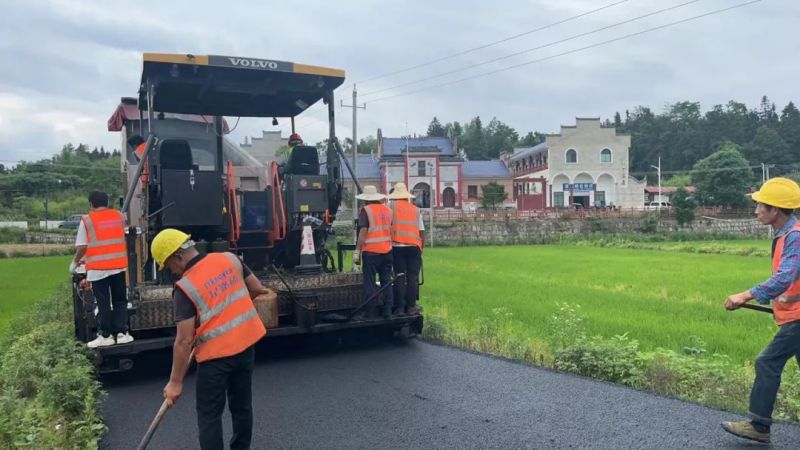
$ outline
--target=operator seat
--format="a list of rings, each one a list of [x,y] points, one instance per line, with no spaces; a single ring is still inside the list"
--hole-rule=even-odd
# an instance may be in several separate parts
[[[287,162],[285,172],[286,174],[309,175],[319,175],[319,159],[316,147],[301,145],[297,145],[292,149]]]

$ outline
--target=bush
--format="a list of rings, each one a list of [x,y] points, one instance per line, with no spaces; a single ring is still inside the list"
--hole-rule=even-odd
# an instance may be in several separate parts
[[[638,341],[628,339],[626,335],[619,335],[609,339],[598,337],[580,339],[574,344],[557,351],[554,356],[554,365],[556,369],[603,380],[634,386],[640,383],[641,375],[638,354]]]
[[[98,414],[99,402],[104,398],[100,385],[95,378],[94,368],[88,350],[76,342],[72,334],[71,311],[69,303],[69,290],[65,287],[52,297],[39,303],[11,322],[6,334],[0,338],[0,448],[22,447],[41,448],[96,448],[105,428]]]

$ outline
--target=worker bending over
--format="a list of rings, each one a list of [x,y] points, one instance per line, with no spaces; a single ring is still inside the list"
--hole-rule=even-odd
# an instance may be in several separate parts
[[[213,253],[200,256],[189,235],[175,229],[163,229],[151,242],[151,254],[161,269],[166,267],[173,273],[182,277],[176,282],[173,292],[177,329],[170,380],[164,389],[164,396],[170,406],[180,397],[193,343],[197,362],[196,407],[201,449],[223,449],[222,425],[221,418],[227,398],[232,419],[233,435],[230,444],[231,449],[250,449],[253,421],[251,384],[254,365],[254,345],[266,334],[266,330],[254,306],[252,298],[259,295],[277,295],[263,285],[233,253]]]

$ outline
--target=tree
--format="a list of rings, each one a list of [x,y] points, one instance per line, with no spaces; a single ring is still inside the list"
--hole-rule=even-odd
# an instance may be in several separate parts
[[[545,142],[546,138],[544,134],[537,132],[528,132],[523,138],[518,141],[517,145],[523,147],[532,147]]]
[[[503,186],[494,181],[481,186],[482,193],[482,197],[480,198],[481,206],[487,209],[496,209],[497,205],[501,205],[506,200],[507,196]]]
[[[739,146],[731,142],[724,142],[716,152],[695,164],[692,176],[692,180],[695,187],[699,202],[704,205],[721,206],[746,206],[746,199],[745,194],[752,183],[752,173],[747,162],[742,155]]]
[[[687,175],[675,175],[667,179],[662,181],[662,185],[669,187],[683,187],[687,186],[691,184],[691,175],[685,174]]]
[[[671,205],[675,208],[677,223],[682,226],[693,221],[695,217],[695,210],[697,207],[697,202],[683,187],[679,187],[673,195],[671,199]]]
[[[774,129],[763,126],[758,128],[752,141],[743,148],[744,157],[755,164],[760,163],[787,165],[796,161],[792,157],[789,147]]]
[[[789,147],[790,154],[793,161],[800,161],[800,112],[791,101],[782,111],[780,118],[780,124],[778,129],[780,136]]]
[[[519,139],[518,133],[512,128],[494,117],[484,131],[484,140],[486,148],[486,153],[487,159],[493,159],[498,158],[500,154],[513,152],[514,146]]]
[[[377,150],[377,139],[371,135],[364,138],[360,139],[358,146],[358,154],[374,154]]]
[[[444,126],[445,130],[445,135],[452,140],[455,139],[461,139],[463,134],[463,128],[458,121],[451,122],[453,123],[448,123]]]
[[[462,146],[470,160],[487,160],[487,155],[483,125],[479,116],[475,116],[466,127],[463,134],[462,142]]]
[[[427,132],[427,137],[445,137],[447,136],[445,127],[441,124],[437,117],[434,116],[428,127]]]

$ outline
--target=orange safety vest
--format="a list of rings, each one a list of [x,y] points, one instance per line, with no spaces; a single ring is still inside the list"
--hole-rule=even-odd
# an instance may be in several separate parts
[[[369,223],[364,243],[362,250],[369,253],[384,254],[391,252],[391,231],[392,211],[386,206],[382,204],[370,204],[363,207],[367,215]]]
[[[420,216],[419,209],[407,200],[397,200],[392,206],[393,213],[391,230],[392,242],[409,245],[415,245],[422,250],[422,240],[420,234],[419,224]]]
[[[786,291],[777,298],[772,300],[772,304],[775,321],[779,326],[787,323],[800,320],[800,279],[794,281]],[[777,272],[779,267],[785,239],[788,233],[777,239],[776,245],[773,254],[773,273]],[[800,232],[800,222],[797,222],[789,232]]]
[[[87,231],[87,247],[85,255],[86,270],[104,270],[127,269],[128,261],[124,228],[125,219],[121,212],[114,209],[108,208],[90,212],[82,217],[82,221]]]
[[[176,284],[192,301],[198,313],[197,317],[198,325],[195,330],[195,355],[198,362],[235,355],[243,351],[257,342],[266,334],[266,330],[255,308],[244,280],[242,263],[234,254],[226,252],[208,254],[187,271]]]
[[[135,153],[140,164],[144,164],[144,166],[140,176],[140,179],[143,184],[147,183],[149,175],[149,166],[148,162],[149,158],[146,160],[142,160],[146,147],[146,143],[142,143],[137,146],[135,150]]]

